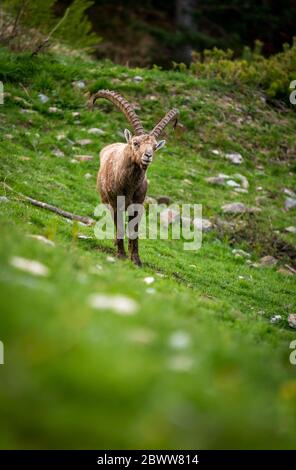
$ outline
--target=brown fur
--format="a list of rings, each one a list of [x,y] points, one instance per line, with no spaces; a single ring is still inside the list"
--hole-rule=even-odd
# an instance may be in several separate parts
[[[146,172],[150,162],[145,162],[146,154],[151,154],[151,162],[153,157],[153,153],[157,146],[157,142],[154,136],[144,134],[144,135],[133,137],[127,144],[121,143],[114,143],[103,148],[100,154],[100,168],[97,179],[97,187],[100,193],[102,202],[110,205],[114,212],[115,225],[117,220],[117,214],[116,210],[117,204],[117,196],[125,196],[125,211],[129,205],[134,203],[143,204],[146,194],[148,185],[147,181]],[[129,248],[131,252],[131,258],[136,264],[140,265],[141,263],[138,252],[138,239],[133,240],[129,240]],[[116,238],[116,242],[118,249],[118,257],[125,257],[123,240]]]
[[[128,208],[131,204],[143,204],[147,190],[147,183],[146,172],[148,167],[152,161],[154,152],[159,149],[165,144],[164,140],[157,142],[157,138],[161,135],[167,125],[172,121],[177,122],[179,111],[173,107],[157,124],[149,134],[145,132],[142,124],[131,105],[119,93],[108,90],[101,90],[90,97],[89,104],[91,109],[98,98],[104,98],[110,101],[122,111],[133,128],[135,134],[133,138],[129,130],[125,129],[126,144],[120,143],[114,143],[103,148],[100,154],[100,168],[97,179],[97,186],[100,193],[102,202],[111,206],[113,210],[114,220],[116,231],[116,243],[119,257],[125,257],[124,242],[121,236],[122,220],[122,212]],[[131,259],[138,265],[142,265],[138,253],[138,235],[135,239],[130,232],[129,237],[129,248],[131,255]],[[117,196],[125,196],[125,207],[117,210]],[[139,226],[135,226],[133,231],[137,232]],[[129,221],[134,217],[129,216]]]

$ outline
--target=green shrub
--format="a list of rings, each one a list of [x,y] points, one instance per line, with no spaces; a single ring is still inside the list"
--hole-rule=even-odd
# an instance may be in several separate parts
[[[233,58],[233,51],[229,49],[225,51],[215,48],[211,50],[205,50],[202,55],[196,52],[193,55],[193,61],[189,68],[189,71],[201,78],[216,79],[222,80],[226,83],[235,84],[245,84],[258,87],[264,90],[269,98],[273,98],[288,99],[290,92],[289,86],[291,81],[296,78],[296,39],[295,37],[292,46],[285,44],[282,52],[266,58],[261,53],[262,43],[257,40],[253,51],[246,46],[242,58],[236,59]],[[179,64],[178,69],[184,71],[184,64]]]
[[[57,39],[70,45],[77,49],[89,49],[100,42],[101,38],[91,31],[92,27],[85,11],[93,5],[93,1],[87,0],[74,0],[70,4],[63,20],[54,16],[54,7],[58,0],[5,0],[2,3],[3,12],[0,23],[0,42],[18,51],[33,50],[50,34],[53,40]]]

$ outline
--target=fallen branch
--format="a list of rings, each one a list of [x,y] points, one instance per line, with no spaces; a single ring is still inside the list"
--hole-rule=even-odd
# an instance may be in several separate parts
[[[86,225],[93,225],[96,221],[90,217],[77,215],[59,208],[48,203],[42,202],[30,197],[16,191],[4,182],[2,182],[4,188],[8,190],[17,194],[20,198],[29,203],[35,206],[43,208],[55,213],[65,218],[79,221]]]
[[[66,18],[67,17],[69,12],[69,8],[67,8],[63,16],[60,20],[49,33],[45,39],[37,46],[33,52],[32,51],[31,57],[37,56],[39,52],[47,46],[51,38],[54,33],[60,26]]]

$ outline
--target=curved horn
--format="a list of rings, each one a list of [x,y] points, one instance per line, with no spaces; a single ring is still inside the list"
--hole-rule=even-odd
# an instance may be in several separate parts
[[[175,120],[174,127],[175,128],[177,124],[179,113],[178,109],[174,108],[173,108],[163,117],[153,129],[150,134],[157,138],[161,135],[166,126],[172,121]]]
[[[89,101],[91,108],[97,99],[102,98],[108,99],[122,111],[133,128],[136,135],[145,134],[144,129],[140,120],[133,109],[129,102],[118,93],[113,91],[107,90],[101,90],[91,96]]]

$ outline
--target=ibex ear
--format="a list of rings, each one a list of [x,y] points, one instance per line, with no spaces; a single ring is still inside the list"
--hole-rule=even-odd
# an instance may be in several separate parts
[[[164,140],[160,140],[157,144],[155,151],[157,151],[163,147],[166,143],[166,141]]]
[[[124,135],[127,143],[129,143],[130,139],[131,141],[132,136],[131,132],[127,129],[124,130]]]

